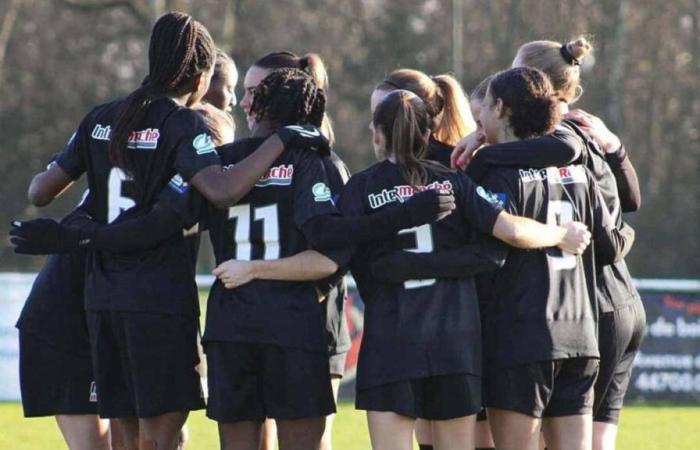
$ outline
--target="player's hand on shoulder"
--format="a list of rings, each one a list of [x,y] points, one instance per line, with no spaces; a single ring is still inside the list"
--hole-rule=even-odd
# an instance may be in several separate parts
[[[70,228],[59,223],[52,219],[42,218],[26,221],[15,221],[11,223],[12,228],[10,232],[10,240],[14,247],[14,252],[18,254],[49,254],[70,252],[78,249],[80,241],[80,230]]]
[[[278,129],[276,133],[286,149],[293,147],[307,148],[315,151],[324,156],[330,155],[330,145],[328,140],[320,130],[316,126],[305,124],[307,125],[290,125]]]
[[[222,282],[227,289],[233,289],[239,287],[248,283],[254,279],[254,273],[251,261],[242,261],[231,259],[222,263],[215,268],[212,273]]]
[[[591,242],[591,234],[586,225],[580,222],[574,222],[576,221],[563,224],[560,226],[566,229],[566,233],[558,247],[562,250],[574,254],[582,254]]]
[[[411,226],[417,226],[432,222],[438,221],[446,217],[455,209],[456,205],[454,196],[450,193],[439,192],[438,190],[428,189],[413,195],[407,202],[402,205],[405,209],[410,218]]]
[[[485,143],[485,135],[481,129],[478,129],[460,140],[456,145],[451,155],[451,164],[453,168],[464,169],[469,163],[473,157],[475,152]]]
[[[600,118],[580,109],[574,109],[565,114],[564,118],[572,121],[578,124],[583,131],[592,139],[596,142],[605,153],[615,153],[621,146],[621,142],[618,136],[608,129],[604,122]]]

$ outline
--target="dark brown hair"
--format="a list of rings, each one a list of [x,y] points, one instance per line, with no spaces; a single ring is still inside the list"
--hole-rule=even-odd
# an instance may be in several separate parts
[[[431,130],[432,117],[428,111],[427,105],[415,94],[406,90],[394,90],[386,95],[376,108],[373,114],[373,126],[384,134],[386,141],[386,150],[388,154],[394,155],[397,166],[404,179],[414,188],[426,185],[431,173],[445,174],[452,172],[438,163],[425,159],[426,152],[428,147],[427,137]]]
[[[269,53],[258,60],[252,65],[260,68],[272,70],[286,68],[294,68],[302,70],[308,73],[313,79],[317,87],[327,93],[329,86],[329,79],[325,65],[320,55],[313,53],[307,53],[301,57],[289,51],[281,51]],[[321,130],[332,146],[334,144],[335,138],[332,121],[326,112],[320,126]]]
[[[274,126],[282,126],[309,123],[320,127],[324,118],[326,98],[323,90],[317,87],[311,75],[299,69],[286,68],[274,70],[256,87],[250,111],[257,121],[267,120]]]
[[[192,91],[192,78],[210,69],[214,63],[216,51],[213,41],[206,28],[187,14],[176,12],[170,12],[160,17],[155,24],[151,33],[149,48],[149,73],[141,86],[126,97],[115,117],[110,138],[109,155],[112,163],[129,171],[134,169],[131,154],[127,149],[129,136],[142,119],[147,107],[155,96],[166,94],[176,94]]]
[[[540,70],[528,67],[520,67],[503,71],[494,75],[489,85],[488,92],[492,103],[501,98],[507,114],[509,124],[516,136],[521,139],[547,134],[551,132],[559,120],[558,101],[551,83],[546,75]]]
[[[445,74],[436,76],[430,76],[420,71],[411,69],[399,69],[389,74],[375,89],[386,91],[392,91],[398,89],[405,89],[419,96],[426,106],[427,110],[431,117],[431,128],[435,139],[449,145],[454,145],[463,137],[473,130],[471,113],[469,109],[467,99],[460,84],[453,76]]]

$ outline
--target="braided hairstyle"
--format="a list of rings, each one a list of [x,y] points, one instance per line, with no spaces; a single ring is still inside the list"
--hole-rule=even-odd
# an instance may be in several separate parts
[[[116,115],[112,127],[109,148],[109,156],[113,164],[130,172],[134,169],[133,159],[128,149],[128,139],[145,114],[147,107],[156,96],[167,94],[181,94],[193,91],[192,81],[195,76],[207,71],[215,64],[216,48],[207,29],[189,15],[179,12],[169,12],[158,19],[151,33],[149,48],[149,73],[141,86],[126,97]]]
[[[303,70],[291,68],[273,70],[256,88],[250,112],[258,122],[266,120],[276,127],[281,127],[289,125],[309,123],[317,127],[321,126],[324,117],[326,101],[325,92],[317,87],[312,76]]]
[[[310,74],[315,82],[317,87],[327,93],[329,86],[329,79],[325,64],[320,56],[315,53],[307,53],[301,56],[289,51],[280,51],[267,54],[256,61],[253,66],[264,69],[273,70],[285,68],[294,68],[302,70]],[[327,112],[320,127],[321,131],[326,137],[332,146],[335,141],[335,135],[333,127],[333,122]]]

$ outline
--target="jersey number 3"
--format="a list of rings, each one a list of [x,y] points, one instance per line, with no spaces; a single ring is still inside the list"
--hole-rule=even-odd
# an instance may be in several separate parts
[[[262,239],[264,243],[264,254],[263,259],[268,260],[278,259],[280,254],[278,215],[276,204],[266,206],[253,208],[254,221],[262,221],[263,227]],[[229,219],[236,218],[236,223],[234,235],[234,240],[236,244],[236,260],[250,261],[252,257],[251,214],[251,204],[237,205],[229,208]]]
[[[425,224],[420,226],[408,229],[400,230],[399,234],[415,233],[416,239],[416,246],[405,250],[406,251],[417,253],[429,253],[433,251],[434,246],[431,228],[429,224]],[[423,279],[421,280],[408,280],[404,282],[404,289],[413,289],[430,286],[436,283],[436,279]]]

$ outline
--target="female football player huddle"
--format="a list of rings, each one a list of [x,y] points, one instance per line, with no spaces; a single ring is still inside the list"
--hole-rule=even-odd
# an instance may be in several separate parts
[[[327,106],[328,75],[319,55],[276,52],[261,57],[245,72],[241,102],[251,137],[235,140],[231,111],[238,74],[234,62],[216,47],[205,26],[183,13],[171,12],[157,20],[150,37],[148,76],[129,96],[96,107],[87,114],[67,144],[31,182],[28,197],[37,206],[48,204],[85,173],[89,186],[81,204],[59,223],[46,219],[13,223],[12,240],[18,253],[51,254],[35,282],[20,319],[20,375],[25,416],[55,416],[70,449],[174,449],[186,446],[185,422],[190,411],[205,408],[208,417],[217,422],[221,449],[285,449],[330,449],[332,420],[350,341],[344,316],[345,272],[351,270],[365,305],[364,329],[357,373],[356,408],[365,410],[374,449],[412,449],[414,434],[422,449],[540,449],[614,449],[618,419],[634,358],[644,331],[644,311],[623,260],[635,236],[620,214],[639,208],[639,185],[624,147],[597,117],[568,107],[581,96],[580,65],[592,47],[583,37],[567,44],[539,40],[521,46],[511,68],[491,75],[475,89],[470,102],[455,78],[402,68],[385,76],[370,94],[370,138],[378,162],[352,176],[331,147],[335,140]],[[208,230],[217,265],[201,338],[195,270],[199,232]]]

